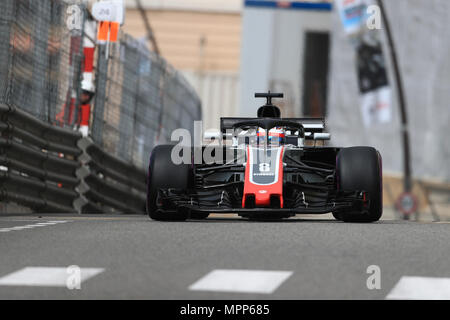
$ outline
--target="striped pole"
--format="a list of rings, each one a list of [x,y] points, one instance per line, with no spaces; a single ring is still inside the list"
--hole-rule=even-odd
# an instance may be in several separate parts
[[[83,90],[94,93],[95,89],[93,76],[94,72],[94,61],[95,49],[96,43],[95,43],[97,24],[94,20],[86,20],[84,30],[83,42],[84,64],[83,74],[81,88]],[[80,111],[78,119],[79,129],[83,136],[87,136],[89,132],[89,126],[91,106],[89,101],[89,103],[82,103],[80,107]]]

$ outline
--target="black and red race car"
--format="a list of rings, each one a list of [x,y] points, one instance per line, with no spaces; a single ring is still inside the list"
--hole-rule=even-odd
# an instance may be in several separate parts
[[[284,94],[268,92],[254,95],[268,99],[266,104],[259,108],[257,118],[221,118],[221,133],[215,136],[215,140],[199,147],[183,146],[178,153],[188,156],[183,159],[193,159],[193,154],[208,154],[216,160],[204,159],[176,164],[173,160],[175,145],[160,145],[155,147],[150,157],[147,200],[147,212],[153,220],[167,220],[204,219],[211,213],[232,213],[252,219],[277,219],[286,218],[299,214],[317,214],[332,213],[336,219],[347,222],[373,222],[379,220],[382,214],[382,160],[379,152],[374,148],[365,146],[344,148],[326,147],[324,141],[330,139],[330,134],[324,132],[325,123],[323,118],[281,118],[279,108],[272,104],[272,98],[281,98]]]

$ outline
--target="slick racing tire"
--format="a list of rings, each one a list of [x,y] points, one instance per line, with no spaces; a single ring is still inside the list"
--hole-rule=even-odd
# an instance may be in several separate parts
[[[189,187],[191,179],[191,164],[181,164],[177,165],[172,162],[171,157],[171,152],[174,145],[159,145],[154,148],[151,154],[149,167],[147,193],[147,213],[151,219],[163,221],[181,221],[186,220],[188,216],[187,212],[177,211],[176,208],[158,208],[157,203],[157,196],[159,188],[170,188],[186,190]]]
[[[341,221],[342,219],[341,214],[338,212],[332,212],[333,217],[337,220]]]
[[[337,168],[336,172],[337,176],[338,189],[346,191],[363,191],[368,192],[369,200],[370,201],[368,210],[365,212],[354,212],[344,211],[333,212],[334,217],[345,222],[372,222],[377,221],[381,218],[383,209],[382,202],[382,161],[380,153],[375,149],[371,147],[350,147],[341,149],[337,157]]]

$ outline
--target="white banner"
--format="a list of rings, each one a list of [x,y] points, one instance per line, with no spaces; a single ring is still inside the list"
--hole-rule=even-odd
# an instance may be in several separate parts
[[[368,92],[361,95],[361,106],[363,121],[365,126],[368,127],[378,124],[389,123],[391,120],[391,91],[390,87],[386,86],[377,89],[373,91]]]
[[[391,121],[391,91],[388,81],[386,68],[379,35],[379,30],[372,28],[381,26],[377,22],[367,20],[375,18],[369,15],[369,6],[373,7],[374,3],[372,0],[335,0],[336,7],[345,31],[356,50],[356,67],[358,75],[358,81],[361,97],[361,111],[364,125],[367,127],[374,125],[388,123]],[[378,10],[373,11],[377,14]]]

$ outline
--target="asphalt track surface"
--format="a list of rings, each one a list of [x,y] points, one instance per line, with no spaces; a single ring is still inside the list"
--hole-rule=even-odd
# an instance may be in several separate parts
[[[300,216],[279,222],[255,222],[236,217],[213,216],[203,221],[193,220],[185,222],[155,222],[144,216],[118,215],[98,215],[94,216],[62,215],[25,216],[3,215],[0,219],[0,299],[259,299],[385,299],[403,276],[436,277],[445,282],[450,278],[450,223],[423,223],[386,220],[371,224],[337,222],[329,215],[319,217]],[[12,274],[28,267],[65,267],[76,264],[82,268],[98,268],[99,272],[81,283],[81,289],[70,290],[65,286],[8,284]],[[218,289],[194,290],[194,284],[209,274],[216,281],[214,270],[236,271],[244,287],[248,279],[245,272],[272,271],[284,275],[282,280],[260,280],[272,288],[257,288],[250,292],[239,290],[220,291],[227,279],[218,280]],[[379,266],[381,289],[369,290],[366,283],[369,276],[366,269],[371,265]],[[20,273],[16,278],[27,277]]]

